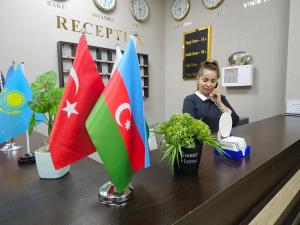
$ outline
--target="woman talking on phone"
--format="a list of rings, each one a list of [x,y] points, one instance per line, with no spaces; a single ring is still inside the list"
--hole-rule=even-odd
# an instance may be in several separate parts
[[[202,63],[197,76],[197,89],[194,94],[188,96],[184,99],[183,108],[183,113],[188,113],[196,119],[200,119],[208,125],[213,132],[217,132],[219,128],[219,120],[223,112],[230,112],[232,118],[233,126],[237,125],[239,121],[239,117],[229,103],[225,97],[226,96],[221,95],[220,89],[220,85],[218,81],[220,77],[220,72],[219,67],[217,61],[213,60],[207,60]]]

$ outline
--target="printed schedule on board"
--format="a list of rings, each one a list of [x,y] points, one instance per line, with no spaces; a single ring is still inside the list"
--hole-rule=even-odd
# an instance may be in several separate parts
[[[211,42],[210,37],[211,39],[211,26],[208,26],[202,29],[197,29],[193,31],[184,33],[184,38],[183,61],[183,79],[195,79],[198,71],[202,62],[210,58],[211,56],[211,45],[210,47]]]

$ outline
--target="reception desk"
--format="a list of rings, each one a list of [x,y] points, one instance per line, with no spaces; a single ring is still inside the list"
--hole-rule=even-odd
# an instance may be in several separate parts
[[[134,198],[125,205],[117,207],[105,206],[98,202],[97,195],[98,188],[108,180],[108,176],[102,165],[88,158],[76,163],[71,166],[70,173],[62,178],[54,180],[43,180],[39,178],[34,164],[18,166],[17,158],[25,153],[26,150],[0,154],[0,225],[29,225],[38,224],[61,225],[116,225],[120,224],[127,225],[203,224],[238,224],[281,182],[291,175],[295,168],[299,166],[300,158],[300,117],[289,117],[281,115],[238,127],[233,129],[233,135],[245,138],[247,143],[252,149],[251,155],[242,160],[238,161],[216,157],[209,146],[204,147],[198,176],[192,177],[173,176],[167,160],[159,162],[162,154],[159,150],[151,151],[151,158],[152,166],[137,173],[131,182],[134,187]],[[33,149],[42,145],[44,136],[35,132],[31,140],[31,145]],[[26,147],[25,139],[23,135],[15,140]]]

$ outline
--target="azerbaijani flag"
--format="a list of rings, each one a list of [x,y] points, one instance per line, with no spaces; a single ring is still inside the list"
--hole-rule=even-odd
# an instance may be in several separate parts
[[[110,177],[118,192],[122,192],[126,188],[133,176],[139,169],[148,167],[150,166],[149,151],[147,140],[142,92],[140,72],[137,55],[133,39],[131,37],[119,65],[90,114],[86,122],[86,128],[96,149],[104,163]]]

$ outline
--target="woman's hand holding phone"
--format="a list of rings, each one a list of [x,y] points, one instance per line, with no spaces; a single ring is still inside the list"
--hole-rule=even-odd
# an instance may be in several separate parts
[[[220,87],[220,83],[219,81],[217,85],[210,94],[218,104],[222,103],[221,100],[221,94]]]
[[[229,108],[226,107],[223,103],[221,99],[221,95],[220,84],[218,81],[218,84],[216,88],[211,92],[210,96],[212,96],[213,100],[217,106],[218,106],[222,113],[223,112],[231,112]]]

